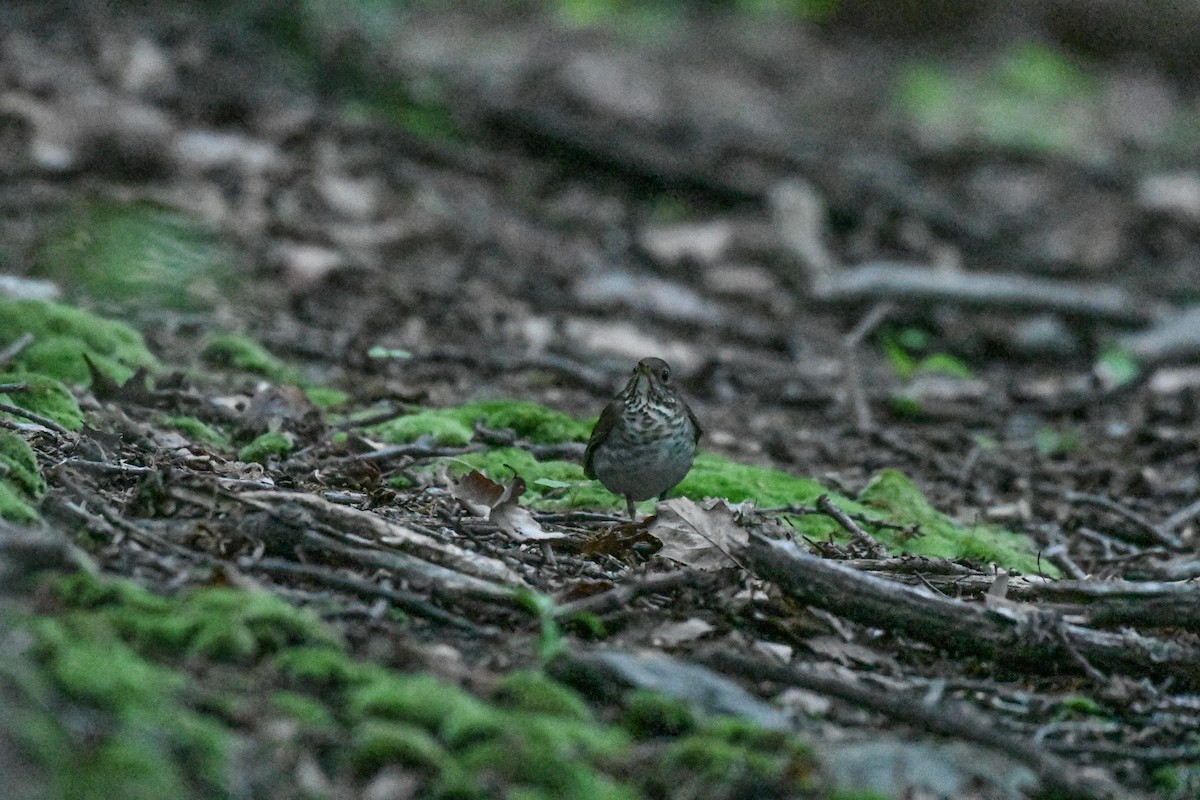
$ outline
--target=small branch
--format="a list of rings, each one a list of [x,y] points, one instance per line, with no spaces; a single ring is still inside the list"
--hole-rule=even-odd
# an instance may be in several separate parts
[[[496,628],[483,627],[439,609],[415,594],[380,586],[361,578],[339,574],[329,569],[279,558],[254,558],[246,557],[238,560],[238,568],[248,572],[257,571],[275,575],[295,576],[318,583],[331,588],[369,598],[380,598],[405,611],[427,619],[481,635],[489,636],[496,635]]]
[[[1108,799],[1123,796],[1107,779],[1092,776],[1042,748],[1008,734],[1002,724],[965,702],[942,699],[931,703],[904,695],[892,689],[876,689],[858,681],[839,677],[824,666],[797,665],[792,667],[777,666],[758,659],[749,659],[732,653],[716,651],[699,660],[703,665],[726,674],[731,673],[756,682],[766,681],[803,688],[820,694],[837,698],[893,719],[911,724],[931,733],[963,739],[995,749],[1014,757],[1034,771],[1046,790],[1074,798]]]
[[[1183,541],[1164,526],[1156,524],[1141,514],[1105,496],[1083,493],[1070,490],[1052,490],[1052,494],[1056,494],[1069,502],[1084,505],[1090,505],[1112,512],[1137,526],[1147,533],[1156,541],[1164,546],[1176,551],[1184,549]]]
[[[35,339],[34,335],[27,331],[0,351],[0,367],[4,367],[18,357]]]
[[[1054,280],[1009,273],[990,273],[944,272],[925,265],[880,262],[866,264],[833,272],[814,292],[817,298],[829,302],[859,302],[873,300],[892,300],[897,302],[944,303],[1000,309],[1046,311],[1125,323],[1145,323],[1160,316],[1156,304],[1116,286]]]
[[[0,402],[0,412],[6,413],[27,419],[65,437],[71,437],[72,433],[58,423],[51,419],[15,405]]]
[[[874,430],[874,423],[871,413],[868,398],[863,384],[858,354],[858,349],[867,336],[896,308],[889,300],[875,305],[842,340],[842,349],[843,377],[856,421],[856,430],[860,433],[866,433]]]
[[[888,551],[843,511],[834,504],[826,493],[818,498],[817,507],[823,513],[833,519],[855,539],[859,544],[863,546],[876,558],[885,559],[889,557]]]

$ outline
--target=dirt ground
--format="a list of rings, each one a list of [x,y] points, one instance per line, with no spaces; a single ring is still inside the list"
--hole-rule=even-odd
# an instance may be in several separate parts
[[[823,22],[705,3],[627,8],[584,25],[589,6],[419,5],[373,14],[314,5],[304,15],[171,5],[8,3],[0,16],[0,270],[57,282],[71,302],[132,321],[163,364],[186,371],[147,388],[79,388],[89,426],[125,434],[118,444],[89,428],[96,451],[51,435],[33,441],[49,485],[47,517],[93,536],[85,548],[107,575],[130,577],[159,593],[242,579],[325,614],[361,656],[434,671],[473,690],[536,659],[540,620],[483,591],[355,560],[369,523],[334,510],[352,508],[500,565],[565,608],[598,616],[610,632],[603,645],[566,626],[579,662],[667,653],[799,713],[801,737],[828,749],[828,781],[897,797],[1200,797],[1198,474],[1200,323],[1187,312],[1200,278],[1200,181],[1194,125],[1200,105],[1187,47],[1155,13],[1130,21],[1123,4],[1059,2],[950,11],[928,24],[925,4],[842,4]],[[299,383],[338,388],[350,398],[336,413],[384,418],[504,397],[533,401],[580,419],[596,415],[641,356],[665,357],[704,428],[703,448],[733,461],[811,478],[849,499],[889,468],[907,474],[934,507],[962,525],[988,523],[1028,536],[1044,570],[1016,575],[983,560],[888,556],[861,539],[803,542],[796,562],[772,549],[780,516],[812,509],[747,509],[739,524],[766,539],[732,547],[738,569],[705,571],[650,555],[647,532],[629,528],[627,550],[586,548],[622,521],[612,508],[531,510],[536,528],[565,538],[514,545],[501,523],[468,512],[436,460],[513,442],[538,455],[578,461],[582,447],[482,429],[468,445],[421,439],[388,453],[358,426],[257,375],[206,370],[197,354],[218,330],[245,334],[298,371]],[[167,277],[169,301],[146,308],[59,269],[46,256],[46,237],[86,203],[135,201],[197,219],[233,274]],[[224,424],[241,446],[268,429],[287,433],[292,452],[255,465],[162,428],[163,412]],[[302,508],[311,531],[359,532],[330,550],[281,547],[271,530],[283,508]],[[868,781],[860,749],[887,746]],[[744,787],[718,796],[792,796],[784,782],[759,795]]]

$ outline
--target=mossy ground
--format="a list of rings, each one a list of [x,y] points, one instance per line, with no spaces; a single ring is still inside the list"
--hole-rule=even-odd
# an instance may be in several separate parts
[[[701,717],[667,698],[635,693],[609,723],[577,694],[539,671],[518,670],[503,678],[488,697],[479,697],[427,674],[405,674],[354,657],[337,637],[311,615],[265,593],[223,588],[201,589],[172,598],[156,596],[127,582],[105,583],[84,573],[57,580],[61,607],[55,614],[18,620],[29,641],[22,655],[0,666],[13,709],[0,723],[58,791],[54,796],[83,800],[117,797],[225,798],[234,796],[241,726],[292,720],[296,746],[322,749],[322,764],[336,783],[355,786],[385,768],[399,768],[416,776],[424,797],[555,797],[613,800],[662,796],[680,782],[716,787],[733,777],[790,788],[792,797],[815,797],[815,763],[808,749],[794,738],[764,731],[735,719]],[[66,719],[89,718],[89,745],[80,748]],[[668,726],[647,721],[666,705],[674,709]],[[216,665],[238,665],[237,680]]]
[[[989,526],[961,525],[934,508],[911,480],[896,470],[882,470],[856,498],[848,498],[829,491],[814,480],[774,469],[736,463],[716,454],[700,452],[689,474],[673,493],[698,500],[716,496],[737,503],[750,499],[759,508],[811,506],[826,493],[846,512],[887,523],[883,526],[863,524],[890,552],[991,562],[1024,572],[1055,571],[1039,561],[1030,541],[1019,534]],[[406,442],[428,435],[444,445],[465,445],[473,439],[476,422],[491,428],[511,428],[520,436],[538,443],[585,441],[595,420],[580,420],[533,403],[521,401],[495,401],[420,412],[371,428],[371,433],[393,442]],[[579,463],[558,460],[540,461],[521,448],[495,448],[484,452],[467,454],[455,460],[451,468],[460,471],[476,467],[495,480],[506,481],[519,474],[528,484],[524,504],[544,510],[576,508],[622,509],[624,502],[584,475]],[[814,539],[847,540],[848,536],[835,521],[821,514],[785,514],[785,519],[804,535]],[[652,510],[652,500],[641,504],[642,511]]]
[[[15,522],[34,522],[38,517],[35,505],[46,489],[46,485],[38,469],[35,455],[27,443],[16,434],[0,429],[0,518]]]
[[[87,385],[90,381],[90,374],[83,356],[87,355],[102,372],[119,383],[126,381],[139,367],[154,368],[158,362],[147,349],[139,333],[124,323],[104,318],[84,310],[56,303],[33,300],[14,300],[0,298],[0,343],[6,344],[26,333],[33,334],[33,340],[8,367],[9,371],[18,374],[38,374],[64,382]]]
[[[280,383],[299,384],[303,381],[298,370],[286,364],[253,339],[238,334],[225,333],[214,336],[202,349],[201,356],[207,363],[220,367],[234,369],[262,376]]]
[[[36,274],[44,275],[107,305],[186,310],[201,310],[211,307],[222,286],[230,282],[234,274],[231,255],[212,234],[204,230],[196,221],[177,212],[148,202],[123,202],[95,199],[79,203],[46,239],[34,263]]]
[[[424,436],[432,437],[439,445],[462,446],[474,439],[476,422],[490,429],[510,429],[520,437],[536,444],[548,444],[573,441],[586,441],[594,421],[581,420],[532,402],[515,400],[498,400],[472,403],[452,408],[423,410],[417,413],[400,417],[370,428],[370,434],[391,443],[407,443]]]
[[[239,460],[250,462],[268,463],[273,457],[280,457],[290,452],[293,446],[291,440],[282,432],[268,432],[257,437],[238,451]]]

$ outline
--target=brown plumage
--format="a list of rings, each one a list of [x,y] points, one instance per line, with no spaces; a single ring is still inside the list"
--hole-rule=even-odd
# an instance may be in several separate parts
[[[587,444],[584,460],[585,476],[599,480],[606,489],[625,498],[630,518],[635,519],[635,502],[657,496],[662,498],[681,481],[690,469],[702,429],[693,412],[670,384],[670,366],[662,359],[650,357],[639,362],[626,386],[603,410]]]

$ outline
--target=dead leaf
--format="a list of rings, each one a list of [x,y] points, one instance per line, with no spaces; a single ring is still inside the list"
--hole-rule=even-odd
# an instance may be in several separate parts
[[[565,537],[564,533],[545,530],[533,517],[528,510],[519,506],[519,498],[525,493],[526,484],[523,478],[517,475],[507,487],[493,481],[477,470],[473,470],[451,485],[451,494],[463,504],[473,515],[483,517],[497,524],[502,531],[518,541],[545,541]]]
[[[303,390],[291,385],[267,385],[255,394],[242,412],[237,432],[239,437],[247,438],[269,432],[283,431],[297,434],[308,440],[319,434],[324,425],[321,411],[307,396]]]
[[[586,556],[608,555],[620,558],[640,544],[646,544],[652,548],[649,552],[655,552],[661,548],[661,541],[648,533],[642,524],[626,524],[616,526],[588,539],[582,546],[581,553]]]
[[[673,647],[683,643],[698,639],[715,630],[714,626],[700,618],[691,618],[683,621],[664,624],[651,633],[651,640],[656,646]]]
[[[492,507],[499,502],[504,493],[504,486],[488,478],[478,470],[473,470],[450,484],[451,495],[461,503],[473,515],[486,518],[490,516]]]
[[[699,570],[714,570],[736,566],[737,562],[728,554],[747,546],[749,532],[736,524],[732,509],[722,500],[707,508],[687,498],[677,498],[658,505],[657,517],[648,532],[664,543],[659,555]]]

